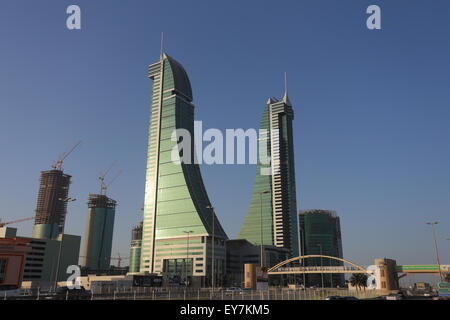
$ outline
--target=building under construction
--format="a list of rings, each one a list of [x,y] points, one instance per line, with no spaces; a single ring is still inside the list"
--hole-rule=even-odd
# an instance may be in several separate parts
[[[114,226],[116,201],[102,194],[89,194],[88,203],[88,213],[87,218],[83,252],[81,265],[90,270],[97,270],[95,271],[107,270],[110,268],[113,234]]]
[[[33,230],[33,238],[48,239],[57,239],[62,232],[67,211],[67,201],[71,176],[64,173],[62,170],[54,169],[55,170],[41,171],[40,184],[37,203],[35,222]]]
[[[33,238],[46,239],[58,239],[64,231],[65,220],[67,212],[67,203],[76,199],[68,198],[69,190],[69,186],[71,182],[71,176],[64,173],[62,166],[65,159],[80,145],[81,141],[78,141],[69,151],[62,154],[57,161],[52,164],[52,170],[45,171],[41,171],[39,191],[38,195],[34,229],[33,230]]]

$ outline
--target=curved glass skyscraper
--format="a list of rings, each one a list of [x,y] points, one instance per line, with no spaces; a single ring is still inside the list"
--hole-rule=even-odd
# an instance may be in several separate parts
[[[178,144],[171,137],[176,129],[185,129],[191,134],[191,159],[194,159],[194,109],[191,85],[187,73],[179,63],[169,56],[162,54],[159,61],[149,66],[149,76],[153,81],[146,178],[142,245],[140,269],[141,273],[154,273],[166,275],[174,281],[191,277],[204,277],[205,283],[210,282],[212,255],[212,237],[214,232],[216,244],[214,248],[215,261],[214,267],[217,280],[224,269],[225,249],[224,241],[227,237],[214,212],[205,189],[198,165],[194,163],[177,163],[172,160],[172,151]]]
[[[299,242],[297,216],[293,137],[292,121],[294,117],[292,107],[286,92],[282,100],[269,99],[264,110],[260,124],[260,129],[268,133],[259,137],[259,151],[266,150],[270,159],[270,164],[261,163],[261,155],[259,158],[255,183],[250,206],[239,236],[240,239],[245,239],[256,245],[269,245],[289,249],[292,256],[299,256]]]

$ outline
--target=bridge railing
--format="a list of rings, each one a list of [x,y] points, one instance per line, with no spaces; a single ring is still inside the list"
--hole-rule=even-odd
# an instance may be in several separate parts
[[[280,267],[272,271],[271,273],[294,272],[302,273],[315,272],[334,272],[338,273],[343,272],[360,272],[364,271],[360,269],[352,266],[301,266],[297,267]]]

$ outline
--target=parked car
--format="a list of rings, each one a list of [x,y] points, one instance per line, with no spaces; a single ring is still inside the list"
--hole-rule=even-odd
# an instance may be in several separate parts
[[[229,295],[236,294],[242,294],[243,290],[241,288],[237,287],[230,287],[225,290],[225,294]]]
[[[0,299],[9,298],[7,297],[12,297],[15,299],[23,298],[25,297],[29,297],[32,293],[28,290],[26,290],[22,289],[15,285],[0,285]]]
[[[390,294],[386,296],[385,295],[385,300],[401,300],[403,299],[403,295],[399,294]]]
[[[353,296],[330,296],[325,299],[327,300],[357,300],[359,299]]]
[[[431,300],[450,300],[450,297],[448,296],[436,296],[431,298],[433,299]]]
[[[72,300],[79,300],[86,299],[90,296],[90,292],[89,292],[83,287],[82,286],[78,288],[70,288],[66,286],[62,286],[64,287],[57,287],[56,292],[55,290],[55,295],[51,296],[49,296],[50,299],[63,300],[67,298],[67,299]]]
[[[6,297],[16,297],[21,295],[21,290],[19,289],[10,289],[8,290],[1,290],[0,293],[0,299]]]

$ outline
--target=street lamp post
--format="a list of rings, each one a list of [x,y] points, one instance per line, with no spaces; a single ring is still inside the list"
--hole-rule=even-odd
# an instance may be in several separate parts
[[[209,209],[211,209],[212,217],[212,259],[211,263],[212,273],[211,272],[212,277],[211,286],[214,291],[215,285],[215,219],[214,206],[213,208],[210,204],[206,207]]]
[[[61,239],[59,245],[58,255],[57,259],[56,272],[54,283],[54,285],[55,291],[56,291],[60,266],[62,251],[62,247],[64,235],[65,225],[65,220],[64,218],[64,223],[62,224],[61,233]],[[66,203],[76,201],[76,199],[68,197],[69,198],[59,198],[58,200]]]
[[[435,229],[435,225],[436,225],[440,222],[435,221],[433,222],[426,222],[426,224],[431,225],[435,249],[436,259],[438,265],[439,271],[439,273],[441,281],[443,281],[442,273],[441,270],[441,266],[440,261],[438,248],[436,236]]]
[[[264,259],[263,240],[263,221],[262,216],[263,218],[262,211],[262,195],[270,193],[270,191],[266,191],[268,190],[260,192],[260,265],[261,269],[263,268],[264,264]]]
[[[324,289],[324,283],[323,272],[322,267],[323,269],[323,265],[322,254],[323,256],[322,245],[320,244],[317,245],[320,247],[320,252],[321,258],[320,256],[321,269],[322,273],[321,271],[321,279],[322,289]]]
[[[182,231],[187,234],[187,247],[186,254],[185,271],[185,285],[187,288],[188,282],[187,280],[188,276],[187,264],[189,257],[189,237],[190,233],[193,233],[193,231]]]
[[[302,261],[303,271],[303,286],[306,291],[306,280],[305,267],[305,260],[303,257]],[[302,229],[300,229],[300,232],[302,232],[301,240],[302,239],[301,243],[302,247],[302,251],[301,255],[306,255],[305,250],[305,244],[304,246],[305,239],[303,235]]]
[[[170,258],[167,260],[169,260],[167,266],[166,270],[162,270],[165,272],[170,275],[170,261],[173,260],[174,260],[173,257],[173,249],[174,248],[170,247]],[[169,246],[172,244],[170,243],[164,243],[164,246]]]

